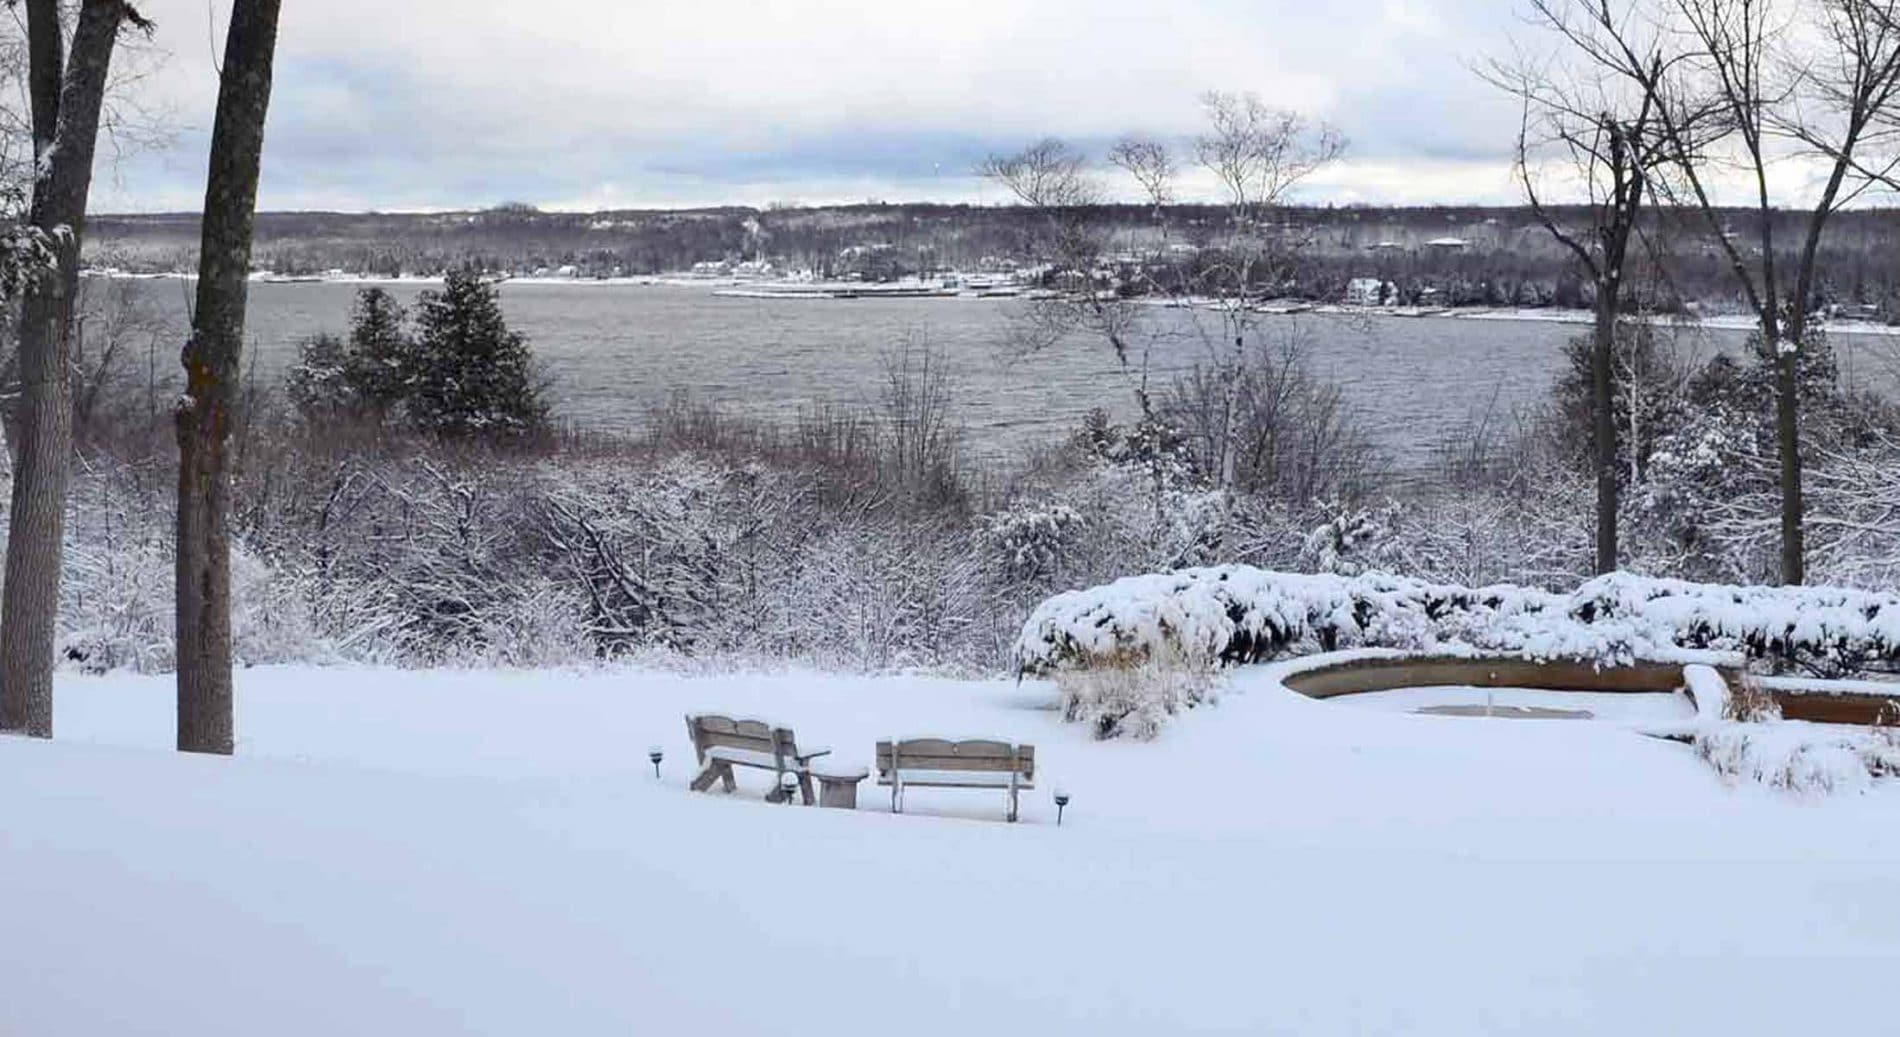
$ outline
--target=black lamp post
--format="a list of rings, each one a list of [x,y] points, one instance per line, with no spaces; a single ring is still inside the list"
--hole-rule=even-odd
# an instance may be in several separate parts
[[[1054,800],[1058,809],[1058,826],[1062,825],[1063,813],[1071,798],[1070,795],[1066,789],[1057,788],[1054,793]]]
[[[661,777],[660,767],[663,756],[663,750],[659,745],[650,746],[648,757],[653,766],[656,780]]]

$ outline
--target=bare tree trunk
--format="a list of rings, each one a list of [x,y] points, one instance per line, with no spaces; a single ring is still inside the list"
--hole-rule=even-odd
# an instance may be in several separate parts
[[[1793,585],[1805,583],[1805,503],[1803,489],[1803,463],[1800,450],[1800,361],[1808,341],[1810,304],[1817,273],[1818,250],[1825,223],[1837,202],[1849,168],[1844,160],[1837,158],[1821,198],[1812,212],[1798,263],[1792,299],[1782,329],[1791,348],[1784,349],[1779,341],[1771,342],[1776,351],[1776,430],[1779,452],[1782,495],[1781,520],[1781,572],[1783,584]]]
[[[28,87],[32,114],[35,159],[40,159],[48,152],[57,134],[60,96],[64,74],[64,57],[58,9],[60,0],[27,0],[27,26],[29,53]]]
[[[1618,294],[1615,285],[1598,281],[1592,362],[1594,436],[1594,459],[1596,479],[1596,513],[1595,570],[1598,574],[1613,572],[1618,568],[1618,498],[1617,445],[1613,411],[1614,391],[1613,369],[1618,303]]]
[[[56,1],[29,4],[30,75],[37,157],[30,222],[50,251],[54,263],[27,281],[23,295],[18,347],[21,390],[13,427],[15,458],[4,592],[0,596],[0,729],[49,738],[52,732],[52,674],[73,424],[68,377],[70,323],[77,287],[80,244],[109,65],[120,24],[131,10],[122,0],[85,0],[72,39],[70,60],[61,75]]]
[[[175,416],[180,455],[176,570],[177,688],[177,749],[230,755],[234,745],[231,658],[227,448],[239,373],[264,126],[268,107],[280,0],[237,0],[231,15],[213,132],[204,212],[197,303],[192,334],[182,356],[188,391]]]
[[[1781,577],[1784,584],[1796,586],[1805,582],[1803,467],[1799,444],[1797,353],[1783,353],[1777,357],[1776,372],[1777,397],[1776,419],[1781,481]]]

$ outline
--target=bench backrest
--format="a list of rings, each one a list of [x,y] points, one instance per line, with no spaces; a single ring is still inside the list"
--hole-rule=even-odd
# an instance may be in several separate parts
[[[983,739],[957,741],[929,738],[893,741],[879,741],[876,746],[877,767],[880,775],[888,775],[895,770],[1014,772],[1029,780],[1034,778],[1034,746]]]
[[[794,767],[797,750],[792,729],[775,727],[763,721],[752,719],[738,719],[721,715],[702,714],[686,716],[689,735],[699,761],[704,764],[706,750],[716,747],[743,749],[773,755],[784,769]]]

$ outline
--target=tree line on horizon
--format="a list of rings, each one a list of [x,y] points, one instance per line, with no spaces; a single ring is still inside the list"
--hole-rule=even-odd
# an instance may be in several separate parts
[[[674,274],[706,261],[768,260],[778,269],[880,279],[1032,261],[1033,219],[1018,207],[900,203],[758,209],[743,207],[666,211],[544,212],[522,208],[431,214],[260,213],[255,261],[259,268],[287,275],[435,276],[462,267],[519,275],[564,270],[580,278]],[[1287,294],[1312,301],[1339,301],[1354,277],[1390,281],[1400,304],[1588,308],[1594,289],[1529,206],[1285,206],[1284,217],[1309,230],[1311,240],[1294,265]],[[1842,212],[1831,222],[1819,249],[1826,301],[1879,321],[1900,321],[1900,209],[1870,207]],[[1644,226],[1668,251],[1648,281],[1645,305],[1652,310],[1741,309],[1745,304],[1728,280],[1727,261],[1699,230],[1699,211],[1663,204],[1642,213]],[[85,254],[89,265],[145,273],[189,271],[195,262],[195,216],[94,216]],[[1175,228],[1180,244],[1204,246],[1218,236],[1225,218],[1217,204],[1090,204],[1080,214],[1131,258],[1152,251],[1158,221]],[[1780,209],[1773,218],[1778,249],[1791,255],[1799,243],[1800,212]],[[1761,215],[1753,209],[1723,208],[1719,217],[1734,233],[1753,238]],[[1587,205],[1550,205],[1547,211],[1572,224],[1587,217]],[[1432,248],[1426,242],[1449,237],[1469,242],[1464,249]]]

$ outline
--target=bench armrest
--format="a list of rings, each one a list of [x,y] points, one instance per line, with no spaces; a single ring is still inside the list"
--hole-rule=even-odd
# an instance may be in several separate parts
[[[794,758],[802,762],[808,761],[817,757],[828,755],[832,752],[832,748],[827,747],[799,753]]]

